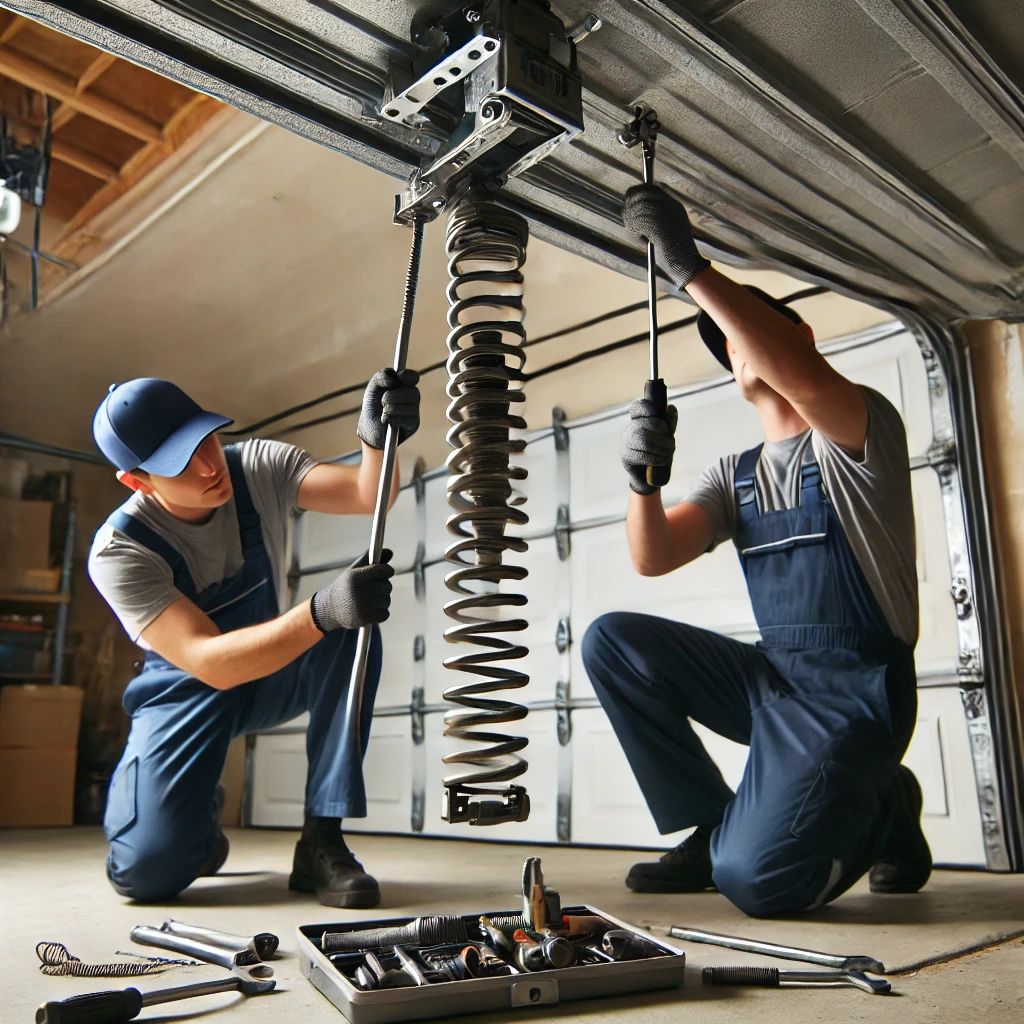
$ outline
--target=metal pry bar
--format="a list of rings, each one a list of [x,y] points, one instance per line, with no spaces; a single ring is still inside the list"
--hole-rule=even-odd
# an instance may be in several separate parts
[[[410,252],[403,303],[394,357],[394,369],[400,374],[406,367],[414,306],[419,276],[424,230],[424,219],[417,215],[412,218],[413,235]],[[383,459],[371,531],[368,564],[378,564],[383,549],[384,535],[398,445],[398,430],[391,424],[387,424]],[[359,631],[346,702],[346,725],[348,742],[352,750],[362,753],[361,719],[362,715],[362,703],[371,633],[371,626],[362,626]]]
[[[866,971],[879,974],[885,974],[885,967],[879,960],[863,955],[845,956],[791,947],[765,941],[725,935],[682,926],[673,926],[669,928],[668,936],[686,941],[710,944],[745,952],[781,959],[805,962],[831,968],[840,971]]]

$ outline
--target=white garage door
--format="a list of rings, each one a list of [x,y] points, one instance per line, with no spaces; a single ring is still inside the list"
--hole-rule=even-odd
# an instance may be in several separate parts
[[[387,538],[397,569],[393,613],[383,628],[385,658],[366,766],[369,816],[345,829],[485,838],[666,848],[680,838],[659,836],[581,663],[578,642],[593,619],[610,610],[652,611],[748,641],[758,636],[737,558],[728,544],[665,578],[640,578],[630,567],[624,531],[627,491],[616,453],[627,412],[619,407],[529,437],[522,463],[530,474],[522,489],[527,496],[529,552],[510,560],[529,568],[529,577],[510,589],[527,594],[530,687],[518,693],[532,711],[519,732],[529,737],[529,771],[522,780],[531,795],[530,821],[484,830],[440,820],[442,754],[454,748],[443,736],[443,689],[456,681],[441,661],[454,650],[444,641],[446,588],[446,471],[436,471],[403,490],[388,521]],[[918,727],[906,759],[921,780],[925,796],[924,823],[937,863],[984,865],[985,857],[968,737],[957,682],[958,645],[939,480],[925,458],[932,436],[925,368],[915,340],[900,325],[889,324],[821,346],[842,373],[883,393],[899,409],[907,425],[917,526],[922,629],[917,651],[920,708]],[[670,392],[679,413],[677,457],[665,502],[683,498],[706,465],[727,451],[740,451],[761,440],[757,415],[729,383],[722,380]],[[284,729],[256,737],[250,772],[252,825],[301,825],[304,764],[301,720]],[[300,520],[295,550],[302,573],[295,600],[306,598],[367,546],[369,518],[304,515]],[[736,785],[744,769],[746,749],[699,729],[729,783]]]

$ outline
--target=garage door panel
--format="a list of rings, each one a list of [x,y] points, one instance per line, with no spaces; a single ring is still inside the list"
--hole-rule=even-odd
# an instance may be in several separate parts
[[[904,761],[919,779],[924,797],[922,826],[937,863],[984,866],[986,861],[969,738],[959,688],[955,686],[922,687],[918,691],[919,709],[917,727]]]
[[[295,549],[299,565],[305,567],[341,563],[351,561],[367,548],[372,524],[372,515],[329,515],[312,512],[304,512],[296,524]]]
[[[412,785],[412,737],[411,720],[409,716],[374,718],[370,740],[364,759],[364,776],[367,800],[367,817],[363,819],[345,819],[344,829],[351,832],[372,832],[377,831],[407,833],[411,827]]]
[[[523,527],[511,525],[507,531],[512,535],[534,534],[552,530],[556,522],[557,499],[556,476],[556,455],[553,436],[549,436],[530,442],[523,453],[512,458],[512,463],[528,470],[527,480],[515,482],[514,486],[526,499],[521,508],[529,517],[529,524]]]
[[[925,468],[911,474],[917,538],[917,564],[920,610],[920,633],[915,655],[918,671],[921,675],[955,671],[959,652],[955,606],[950,595],[950,572],[947,540],[940,485],[937,476],[931,468]]]
[[[667,849],[681,841],[688,831],[660,836],[612,727],[601,709],[582,709],[572,713],[572,842],[620,845]]]
[[[307,771],[304,732],[262,734],[256,736],[252,757],[252,824],[256,826],[291,828],[301,828],[304,820],[304,795]]]

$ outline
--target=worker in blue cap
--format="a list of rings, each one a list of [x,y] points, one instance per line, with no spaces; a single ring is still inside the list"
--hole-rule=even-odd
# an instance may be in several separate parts
[[[296,847],[289,887],[337,908],[369,908],[380,902],[379,886],[350,852],[342,832],[342,819],[367,814],[360,752],[346,743],[345,700],[359,627],[374,625],[362,709],[362,750],[366,746],[382,659],[378,624],[388,617],[393,571],[388,550],[374,566],[361,559],[310,598],[289,609],[287,578],[296,508],[337,515],[373,512],[387,427],[393,424],[402,442],[419,428],[418,377],[414,370],[377,372],[366,387],[357,431],[363,446],[359,466],[319,464],[300,448],[259,438],[224,446],[216,432],[233,421],[203,409],[172,382],[147,377],[112,386],[94,414],[94,440],[133,494],[97,532],[88,561],[91,579],[145,655],[142,670],[128,685],[122,702],[132,721],[127,745],[110,783],[104,826],[110,846],[106,872],[117,893],[144,901],[170,900],[200,876],[216,874],[228,855],[228,842],[218,825],[218,785],[231,739],[309,714],[304,829]]]
[[[933,862],[921,827],[922,791],[912,772],[901,764],[917,719],[914,649],[919,628],[915,533],[906,432],[898,411],[882,395],[841,376],[816,349],[811,328],[791,309],[758,289],[742,287],[712,267],[696,246],[687,214],[681,203],[656,186],[640,185],[627,192],[623,220],[635,237],[653,242],[658,264],[701,308],[697,323],[701,338],[758,413],[765,442],[711,464],[687,499],[666,509],[645,469],[672,464],[677,415],[643,399],[634,402],[620,452],[631,490],[626,529],[633,565],[644,576],[667,574],[728,540],[737,548],[761,638],[756,646],[653,614],[613,613],[594,621],[583,640],[583,660],[662,835],[690,828],[687,838],[657,861],[634,864],[625,883],[637,892],[720,892],[751,916],[773,916],[811,910],[839,896],[866,872],[876,893],[912,893],[926,884]],[[750,749],[744,775],[734,793],[692,728],[695,722]]]

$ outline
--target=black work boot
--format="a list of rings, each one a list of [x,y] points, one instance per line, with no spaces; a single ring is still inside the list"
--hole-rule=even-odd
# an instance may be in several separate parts
[[[633,865],[626,879],[626,886],[636,892],[661,893],[690,893],[715,890],[712,874],[712,865],[710,851],[710,839],[714,826],[700,826],[675,848],[669,851],[656,862],[643,862]]]
[[[920,824],[923,802],[923,797],[919,782],[909,768],[901,765],[894,775],[884,798],[894,802],[893,824],[889,840],[880,859],[870,868],[869,879],[870,890],[875,893],[915,893],[923,887],[930,876],[932,865],[930,849]]]
[[[228,856],[230,847],[228,838],[222,830],[218,830],[217,846],[213,855],[206,865],[199,872],[199,877],[206,877],[216,875],[224,864]]]
[[[377,906],[380,901],[380,892],[376,880],[367,874],[348,848],[341,830],[341,819],[311,817],[306,819],[301,837],[296,846],[289,888],[295,892],[314,893],[321,904],[338,908],[365,909]]]

